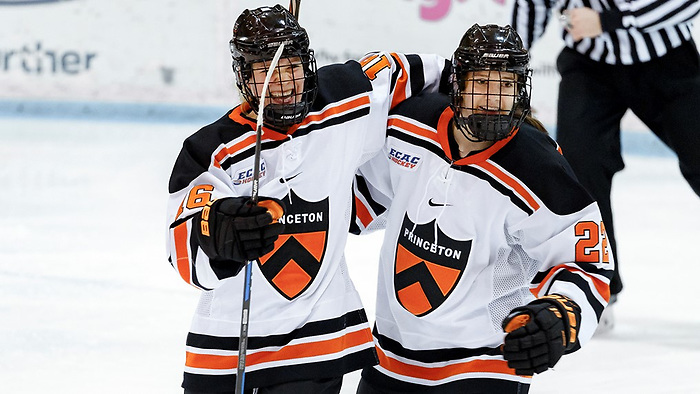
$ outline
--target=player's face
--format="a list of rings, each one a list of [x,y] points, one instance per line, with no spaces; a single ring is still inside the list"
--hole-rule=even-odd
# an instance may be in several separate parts
[[[479,113],[489,115],[500,115],[507,114],[512,108],[518,93],[517,88],[517,78],[516,74],[508,72],[491,70],[468,72],[466,79],[463,83],[462,92],[462,100],[463,116],[468,116],[475,113]]]
[[[265,105],[272,103],[281,105],[288,104],[293,104],[301,99],[301,96],[304,89],[304,68],[300,57],[289,57],[280,59],[276,68],[273,72],[270,79]],[[251,90],[260,98],[268,68],[269,68],[271,61],[261,61],[252,64]]]

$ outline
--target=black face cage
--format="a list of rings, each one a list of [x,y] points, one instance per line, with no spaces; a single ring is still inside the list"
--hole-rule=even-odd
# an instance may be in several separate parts
[[[524,67],[515,68],[494,65],[478,67],[466,65],[456,60],[453,64],[453,72],[451,76],[452,87],[450,95],[455,124],[467,138],[475,142],[484,141],[496,141],[506,138],[518,129],[530,111],[531,77],[531,69]],[[509,72],[517,75],[514,81],[500,79],[503,72]],[[508,108],[511,102],[513,107],[508,111],[499,111],[500,108]],[[489,73],[477,76],[475,72],[484,71]]]
[[[281,76],[287,75],[288,79],[277,78],[277,81],[270,80],[267,92],[268,101],[263,110],[263,118],[266,125],[286,130],[293,125],[301,122],[308,113],[317,93],[317,68],[313,50],[289,50],[285,49],[283,55],[280,59],[274,72]],[[254,111],[258,112],[264,79],[273,58],[247,59],[242,56],[233,58],[233,67],[236,78],[236,83],[244,98]],[[283,71],[290,66],[294,67],[303,67],[303,76],[299,77],[297,73]],[[262,71],[260,80],[255,80],[254,66],[256,71]],[[297,84],[303,77],[303,88],[300,92],[296,88]],[[270,102],[271,95],[276,103]]]

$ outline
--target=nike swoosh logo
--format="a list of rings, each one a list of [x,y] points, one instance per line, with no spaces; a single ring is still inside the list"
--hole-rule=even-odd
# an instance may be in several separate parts
[[[288,182],[296,177],[301,174],[301,172],[299,173],[294,175],[288,178],[280,178],[280,183],[284,183]]]
[[[452,206],[452,204],[446,203],[434,203],[432,198],[428,200],[428,205],[433,207],[448,206]]]

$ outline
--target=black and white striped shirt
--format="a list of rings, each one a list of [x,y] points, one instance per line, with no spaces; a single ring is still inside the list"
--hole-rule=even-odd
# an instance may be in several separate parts
[[[589,7],[600,14],[603,33],[595,38],[585,38],[576,42],[563,27],[562,34],[566,46],[599,62],[626,65],[640,63],[664,56],[669,49],[676,48],[691,40],[692,20],[700,11],[700,0],[515,0],[512,23],[528,48],[543,34],[548,23],[552,16],[552,10],[561,14],[562,10],[585,7]]]

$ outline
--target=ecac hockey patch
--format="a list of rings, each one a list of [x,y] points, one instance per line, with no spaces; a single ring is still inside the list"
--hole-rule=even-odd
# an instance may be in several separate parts
[[[395,148],[390,148],[388,154],[388,158],[394,163],[404,168],[412,170],[416,168],[421,161],[421,157],[413,154],[400,151]]]
[[[240,170],[234,171],[233,182],[236,186],[252,182],[254,174],[253,167],[249,167],[251,168]],[[261,158],[260,166],[260,170],[259,179],[264,179],[266,172],[266,165],[265,161]]]

